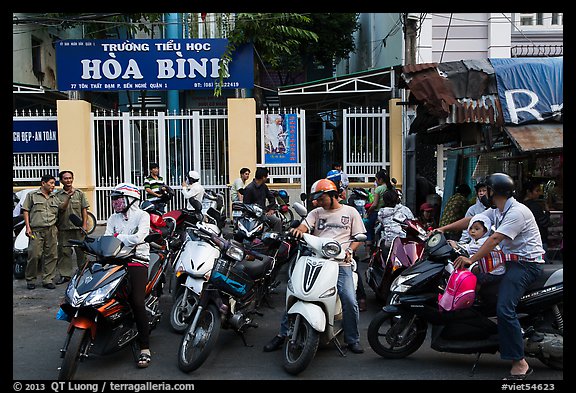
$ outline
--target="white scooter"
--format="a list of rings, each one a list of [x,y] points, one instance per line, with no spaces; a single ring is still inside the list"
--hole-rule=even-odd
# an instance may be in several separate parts
[[[318,237],[304,232],[298,256],[294,265],[289,270],[289,277],[287,286],[286,307],[288,313],[289,331],[284,348],[284,369],[289,373],[295,375],[303,371],[310,363],[314,357],[319,346],[326,346],[333,342],[341,355],[345,356],[336,337],[343,331],[341,326],[342,314],[342,305],[338,295],[337,286],[339,271],[338,262],[344,260],[346,244],[357,241],[362,242],[366,240],[366,234],[357,235],[342,245],[333,239]],[[305,207],[299,203],[295,203],[293,207],[296,212],[305,219],[307,213]],[[356,288],[358,278],[355,261],[353,261],[354,283]]]
[[[183,333],[187,328],[194,311],[198,304],[198,300],[204,283],[220,254],[220,249],[203,239],[204,234],[193,226],[185,230],[185,238],[184,243],[174,265],[174,277],[176,284],[173,294],[174,302],[170,312],[170,323],[172,330],[178,333]],[[196,225],[210,231],[218,236],[222,233],[219,225],[211,222],[198,222]],[[200,203],[196,201],[191,203]]]
[[[13,272],[14,278],[19,279],[23,279],[25,276],[25,271],[27,262],[28,246],[29,240],[26,234],[26,226],[24,225],[23,218],[21,223],[15,224],[15,235],[13,245]]]

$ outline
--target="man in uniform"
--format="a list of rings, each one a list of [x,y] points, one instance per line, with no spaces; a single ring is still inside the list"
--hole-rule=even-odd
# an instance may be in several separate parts
[[[58,195],[52,192],[55,186],[55,178],[51,175],[44,175],[41,179],[41,184],[40,188],[27,194],[26,198],[22,206],[23,215],[26,227],[26,234],[29,238],[28,255],[25,277],[28,289],[32,290],[36,288],[35,281],[37,277],[38,265],[44,259],[43,267],[42,282],[43,287],[49,289],[55,289],[53,281],[57,263],[57,231],[56,224],[59,213],[67,209],[73,189]]]
[[[82,227],[84,231],[87,231],[88,210],[89,204],[84,192],[73,187],[74,176],[72,171],[65,170],[59,173],[60,182],[64,185],[62,189],[56,192],[56,195],[63,197],[67,194],[71,195],[68,208],[60,213],[57,226],[58,230],[58,257],[57,268],[60,274],[60,278],[56,281],[56,285],[63,284],[69,282],[73,272],[73,263],[72,258],[73,248],[69,247],[65,247],[70,239],[79,240],[83,240],[85,235],[82,231],[71,222],[69,218],[71,214],[74,214],[82,219]],[[85,253],[77,247],[75,248],[77,268],[81,268],[85,262]]]

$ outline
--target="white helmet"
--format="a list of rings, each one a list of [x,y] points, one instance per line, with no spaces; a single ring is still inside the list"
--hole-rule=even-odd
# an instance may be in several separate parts
[[[192,170],[188,172],[188,178],[191,180],[195,181],[199,181],[200,179],[200,174],[196,171]]]
[[[110,195],[111,198],[122,196],[131,197],[136,200],[140,200],[140,191],[137,186],[131,183],[120,183],[115,187],[113,191]]]

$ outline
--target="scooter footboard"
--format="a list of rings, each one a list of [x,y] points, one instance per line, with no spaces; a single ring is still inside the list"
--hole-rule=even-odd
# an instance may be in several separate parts
[[[324,312],[320,306],[310,303],[297,302],[288,310],[288,314],[299,314],[303,317],[309,322],[313,329],[319,332],[324,332],[326,325],[326,317]]]

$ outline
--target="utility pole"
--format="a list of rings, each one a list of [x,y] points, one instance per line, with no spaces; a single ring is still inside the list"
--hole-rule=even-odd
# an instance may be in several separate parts
[[[404,152],[404,174],[405,178],[403,179],[405,199],[403,203],[414,212],[417,212],[416,199],[416,134],[408,135],[408,130],[409,124],[404,124],[404,144],[403,148]],[[416,55],[417,23],[419,19],[419,15],[414,13],[406,13],[403,15],[404,25],[404,34],[405,54],[404,65],[416,64]],[[403,97],[403,101],[407,101],[407,97]],[[404,122],[408,119],[404,116]],[[403,111],[407,110],[404,107]]]

